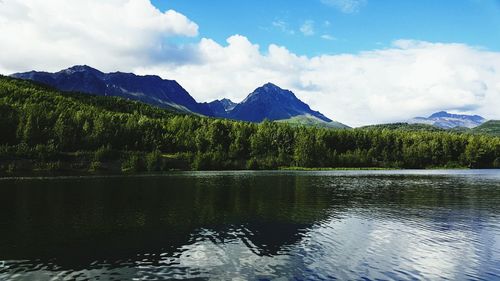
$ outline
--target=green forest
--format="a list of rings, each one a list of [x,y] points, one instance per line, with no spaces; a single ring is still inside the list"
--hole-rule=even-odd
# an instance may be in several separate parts
[[[63,93],[36,83],[0,76],[0,174],[17,174],[37,172],[82,172],[89,173],[112,172],[126,173],[177,170],[277,169],[287,167],[328,168],[500,168],[500,138],[489,135],[427,129],[410,130],[379,126],[354,129],[337,129],[293,126],[282,123],[265,121],[259,124],[179,114],[144,104],[119,98],[95,96],[73,93]]]

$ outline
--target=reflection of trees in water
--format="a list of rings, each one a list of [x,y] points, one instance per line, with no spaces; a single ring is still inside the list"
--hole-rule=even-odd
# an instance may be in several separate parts
[[[0,202],[4,211],[0,215],[3,230],[0,234],[0,259],[28,259],[57,257],[57,264],[72,268],[83,266],[94,260],[120,261],[137,259],[137,255],[148,254],[149,260],[159,259],[159,253],[174,254],[180,247],[189,244],[199,229],[210,229],[212,234],[205,239],[212,239],[215,243],[231,239],[240,239],[256,254],[262,256],[273,256],[288,246],[296,244],[311,227],[333,217],[341,216],[355,210],[366,211],[368,216],[391,216],[408,219],[442,219],[453,220],[453,217],[436,217],[433,211],[437,207],[458,210],[481,208],[496,213],[500,190],[487,185],[470,187],[470,183],[458,179],[419,177],[324,177],[271,175],[261,176],[201,176],[197,177],[173,176],[153,178],[122,178],[2,182]]]
[[[6,182],[0,189],[2,195],[0,201],[5,211],[0,216],[4,230],[0,235],[1,259],[24,259],[58,257],[65,261],[73,261],[77,264],[83,262],[77,258],[93,260],[97,258],[114,259],[134,258],[136,254],[147,253],[173,252],[181,246],[189,243],[190,235],[198,229],[213,229],[217,239],[232,236],[233,229],[238,229],[239,237],[255,246],[256,253],[262,255],[273,255],[284,245],[295,244],[300,238],[301,229],[305,229],[323,216],[328,208],[327,191],[295,183],[295,177],[234,178],[230,177],[166,177],[160,178],[126,178],[55,181]]]

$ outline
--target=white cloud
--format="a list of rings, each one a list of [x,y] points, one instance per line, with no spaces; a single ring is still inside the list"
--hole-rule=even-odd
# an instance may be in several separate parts
[[[165,51],[172,47],[164,43],[164,38],[172,36],[197,36],[198,26],[183,15],[172,10],[162,13],[151,4],[149,0],[88,0],[84,1],[74,0],[8,0],[0,3],[0,33],[3,39],[0,43],[0,69],[4,71],[36,69],[54,70],[74,64],[84,63],[111,70],[116,67],[135,66],[154,60],[158,55],[165,56]]]
[[[333,36],[329,34],[324,34],[320,37],[325,40],[332,41],[336,40],[337,39]]]
[[[405,40],[396,41],[391,48],[369,51],[357,54],[326,55],[311,57],[299,56],[280,46],[270,45],[265,52],[242,35],[230,37],[225,47],[209,39],[203,39],[198,46],[198,56],[204,58],[203,62],[178,66],[159,65],[137,69],[140,73],[159,73],[168,78],[176,79],[190,91],[196,99],[204,101],[225,97],[239,101],[258,86],[269,81],[294,91],[297,96],[318,110],[330,117],[353,126],[383,122],[400,121],[441,110],[449,110],[455,112],[483,114],[486,118],[500,118],[498,110],[500,106],[500,53],[491,52],[461,44],[444,44]]]
[[[314,25],[314,21],[310,20],[308,20],[303,23],[304,24],[300,27],[300,31],[304,34],[303,35],[307,36],[311,36],[315,34]]]
[[[55,71],[76,64],[87,64],[106,71],[133,71],[144,74],[158,74],[165,78],[178,80],[199,102],[225,97],[239,101],[258,86],[270,81],[292,90],[313,108],[336,120],[355,126],[374,123],[399,121],[441,110],[481,114],[488,118],[500,118],[500,53],[460,44],[445,44],[406,40],[395,41],[391,47],[354,54],[326,55],[310,57],[296,55],[284,47],[272,44],[264,49],[240,35],[231,36],[224,46],[206,37],[195,44],[181,46],[171,45],[165,40],[171,36],[197,36],[198,26],[181,14],[171,11],[163,13],[154,8],[148,0],[52,0],[48,1],[24,0],[11,0],[0,3],[0,32],[4,39],[0,43],[0,74],[33,69]]]
[[[362,7],[367,4],[367,0],[321,0],[322,3],[336,8],[342,12],[345,13],[354,13],[359,11],[361,7]]]
[[[277,21],[273,21],[272,24],[273,27],[276,28],[282,32],[292,35],[295,34],[295,31],[289,27],[288,23],[286,21],[280,20],[275,20]]]

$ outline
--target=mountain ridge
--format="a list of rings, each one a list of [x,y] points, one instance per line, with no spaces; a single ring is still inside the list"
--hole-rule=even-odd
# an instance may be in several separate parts
[[[459,127],[472,128],[479,126],[487,121],[486,119],[478,115],[454,114],[449,113],[445,111],[440,111],[430,115],[429,117],[416,117],[407,121],[410,124],[425,124],[434,126],[439,128],[446,129],[451,129]]]
[[[78,65],[54,73],[33,71],[22,73],[17,73],[10,75],[15,78],[26,79],[46,84],[62,91],[75,92],[105,96],[117,96],[139,101],[158,106],[183,112],[187,112],[203,114],[204,110],[188,92],[178,83],[174,80],[167,80],[155,75],[148,75],[142,76],[131,73],[117,72],[105,73],[86,65]]]
[[[210,102],[198,103],[177,81],[165,79],[155,75],[139,75],[123,72],[114,72],[106,73],[86,65],[77,65],[53,73],[41,71],[33,71],[12,74],[11,77],[30,80],[44,84],[65,92],[77,92],[105,96],[116,96],[138,101],[179,112],[199,114],[211,117],[232,119],[241,121],[260,122],[267,119],[273,121],[290,119],[300,116],[312,116],[319,122],[325,122],[331,125],[339,124],[343,127],[348,127],[343,124],[331,120],[320,112],[312,110],[307,104],[298,99],[292,91],[283,89],[271,83],[267,83],[253,91],[242,102],[237,103],[225,98]]]

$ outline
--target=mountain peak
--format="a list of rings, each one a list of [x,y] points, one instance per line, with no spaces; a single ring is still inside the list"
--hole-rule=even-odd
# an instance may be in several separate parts
[[[275,103],[286,102],[288,103],[298,101],[300,102],[293,92],[283,89],[276,85],[272,83],[266,83],[256,89],[243,100],[242,103],[248,102],[252,100],[258,100],[265,101],[265,103]]]
[[[61,71],[59,72],[62,73],[71,74],[81,72],[88,72],[101,75],[101,74],[105,74],[104,73],[98,70],[87,65],[76,65]]]
[[[224,98],[219,100],[215,100],[211,102],[201,104],[205,109],[205,115],[211,116],[214,117],[218,117],[227,118],[229,113],[237,106],[237,104],[226,98]]]
[[[289,119],[296,116],[305,115],[310,115],[327,122],[331,122],[331,120],[318,112],[311,110],[309,106],[297,98],[293,92],[283,89],[272,83],[267,83],[256,89],[230,112],[230,118],[253,122],[260,122],[265,119],[274,120],[278,120]]]
[[[220,102],[223,106],[226,112],[227,111],[231,111],[237,104],[230,100],[231,99],[224,98],[220,100]]]
[[[254,93],[259,93],[261,92],[273,94],[287,93],[291,93],[291,92],[280,87],[275,84],[268,82],[255,90]]]
[[[268,89],[277,89],[282,90],[282,88],[281,88],[275,84],[271,83],[272,82],[268,82],[266,83],[261,87]]]
[[[446,117],[450,117],[451,114],[445,111],[442,111],[434,113],[428,118],[435,118]]]

